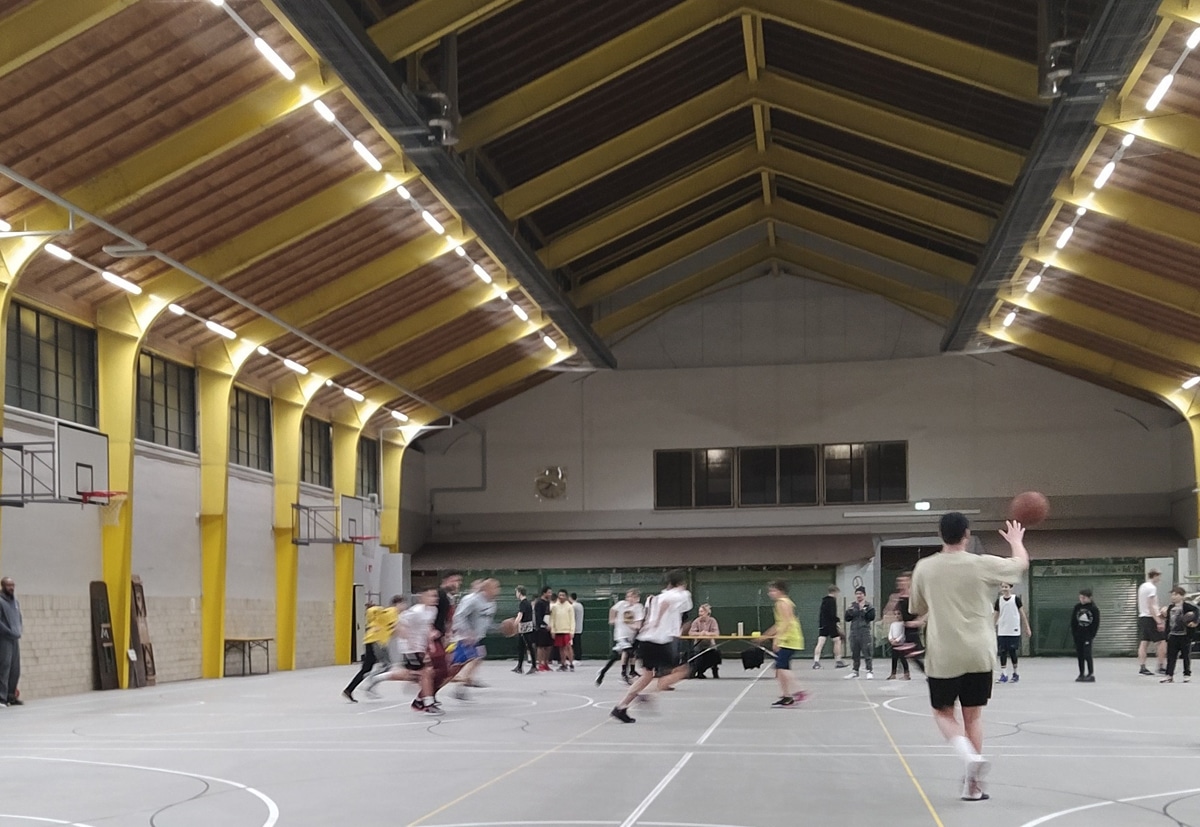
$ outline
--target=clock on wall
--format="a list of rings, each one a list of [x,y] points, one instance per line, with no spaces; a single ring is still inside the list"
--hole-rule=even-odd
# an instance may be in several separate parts
[[[534,482],[535,494],[539,499],[548,500],[554,500],[564,498],[567,492],[566,481],[566,469],[560,466],[551,466],[538,471]]]

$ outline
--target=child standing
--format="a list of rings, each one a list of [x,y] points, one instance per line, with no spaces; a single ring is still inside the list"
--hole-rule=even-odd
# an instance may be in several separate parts
[[[1171,604],[1163,610],[1166,621],[1167,643],[1167,675],[1159,683],[1174,683],[1174,672],[1177,659],[1182,654],[1183,668],[1183,682],[1188,682],[1191,676],[1190,655],[1192,629],[1196,627],[1200,612],[1195,605],[1185,602],[1186,591],[1182,586],[1176,585],[1171,590]]]
[[[1092,653],[1092,644],[1100,625],[1100,612],[1092,600],[1093,594],[1091,588],[1082,588],[1079,593],[1079,601],[1072,610],[1070,625],[1078,660],[1079,672],[1076,682],[1095,682]]]

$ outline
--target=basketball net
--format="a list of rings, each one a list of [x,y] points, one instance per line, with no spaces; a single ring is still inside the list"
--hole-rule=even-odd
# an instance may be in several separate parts
[[[127,493],[113,493],[108,498],[107,502],[99,504],[102,525],[119,525],[120,519],[121,511],[128,497]]]

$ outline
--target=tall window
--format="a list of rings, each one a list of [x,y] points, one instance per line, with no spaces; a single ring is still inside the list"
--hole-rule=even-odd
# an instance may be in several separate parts
[[[229,462],[267,472],[272,472],[272,441],[271,404],[269,399],[235,386],[231,400],[229,447]]]
[[[97,423],[97,382],[96,335],[94,331],[13,302],[10,308],[7,349],[6,404],[94,427]]]
[[[817,446],[800,446],[740,448],[738,452],[739,470],[739,504],[743,506],[772,505],[812,505],[818,503],[818,477]]]
[[[380,444],[378,440],[360,437],[357,446],[356,495],[364,498],[371,494],[380,494]]]
[[[899,502],[907,501],[907,442],[883,442],[824,445],[825,499],[827,503]]]
[[[655,456],[655,507],[661,509],[719,507],[733,506],[733,449],[718,448],[676,451],[656,451]]]
[[[327,488],[332,488],[332,436],[330,424],[305,415],[302,426],[302,456],[301,481]]]
[[[148,353],[140,352],[138,364],[138,388],[137,435],[139,439],[192,452],[196,452],[195,370]]]

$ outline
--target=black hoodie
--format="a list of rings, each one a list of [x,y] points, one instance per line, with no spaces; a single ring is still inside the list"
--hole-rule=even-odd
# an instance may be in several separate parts
[[[1091,640],[1095,638],[1100,625],[1100,613],[1095,603],[1088,603],[1078,602],[1072,611],[1070,625],[1073,636],[1079,640]]]

